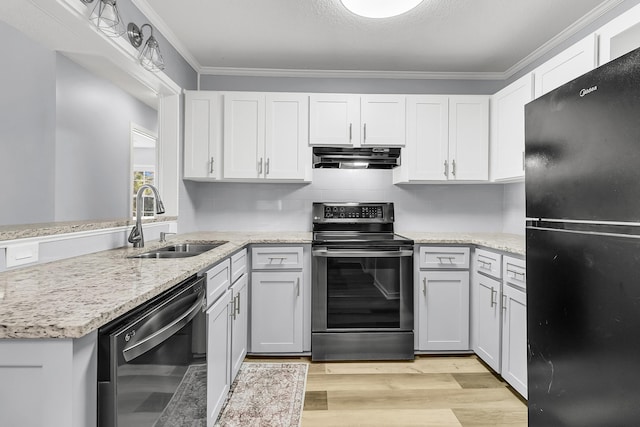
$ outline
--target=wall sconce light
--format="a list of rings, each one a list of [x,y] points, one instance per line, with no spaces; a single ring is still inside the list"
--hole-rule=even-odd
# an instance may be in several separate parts
[[[96,26],[100,30],[106,35],[113,38],[121,36],[125,33],[125,28],[120,15],[116,4],[116,0],[98,0],[90,15],[90,19]],[[83,3],[88,4],[93,3],[94,0],[81,0]]]
[[[160,51],[158,42],[153,35],[153,27],[149,24],[143,24],[140,28],[134,23],[129,23],[127,27],[127,34],[130,42],[134,47],[138,48],[142,45],[143,37],[142,30],[146,27],[150,27],[150,35],[140,52],[139,57],[140,64],[146,69],[150,71],[155,72],[162,70],[165,68],[163,57]]]

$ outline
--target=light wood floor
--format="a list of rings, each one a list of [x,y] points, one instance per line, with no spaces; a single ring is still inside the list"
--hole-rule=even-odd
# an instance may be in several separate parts
[[[308,374],[302,423],[302,427],[329,426],[424,426],[435,427],[484,426],[488,427],[527,426],[527,403],[502,380],[488,369],[474,356],[422,356],[411,362],[352,362],[310,363]],[[310,362],[306,358],[289,360]]]

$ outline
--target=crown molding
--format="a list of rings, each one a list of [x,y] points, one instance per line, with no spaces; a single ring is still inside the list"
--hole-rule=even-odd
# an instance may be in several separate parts
[[[508,79],[531,64],[574,35],[623,2],[623,0],[610,0],[601,4],[578,20],[521,60],[504,72],[505,79]]]
[[[156,13],[147,0],[132,0],[132,3],[141,11],[154,27],[155,29],[159,31],[196,72],[199,73],[202,67],[201,65],[160,16]]]
[[[500,80],[504,79],[504,73],[432,72],[410,71],[382,71],[360,70],[327,70],[293,69],[249,68],[221,67],[201,67],[201,75],[243,76],[258,77],[291,77],[314,78],[359,78],[382,79],[411,79],[426,80],[435,79],[458,80]]]

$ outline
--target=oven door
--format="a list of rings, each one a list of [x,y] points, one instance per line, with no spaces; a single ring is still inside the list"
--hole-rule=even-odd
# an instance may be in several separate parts
[[[362,247],[345,249],[321,247],[317,247],[313,249],[312,320],[312,332],[401,331],[412,331],[414,326],[413,317],[413,294],[412,290],[413,248],[395,247],[391,249]]]

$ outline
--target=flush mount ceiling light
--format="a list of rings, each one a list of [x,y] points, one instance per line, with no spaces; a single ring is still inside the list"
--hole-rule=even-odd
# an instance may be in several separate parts
[[[153,27],[149,24],[143,24],[140,28],[134,23],[129,23],[127,29],[127,34],[130,42],[134,47],[138,48],[142,45],[143,37],[142,30],[147,26],[150,30],[150,35],[139,54],[139,60],[141,65],[146,69],[154,72],[162,70],[165,68],[163,57],[160,51],[158,42],[153,35]]]
[[[341,0],[342,4],[350,11],[355,14],[369,18],[386,18],[396,16],[405,13],[419,5],[424,0]]]
[[[98,0],[93,10],[90,15],[90,20],[106,35],[110,37],[119,37],[125,33],[125,29],[124,24],[118,10],[115,0]],[[80,0],[86,4],[93,3],[94,0]]]

